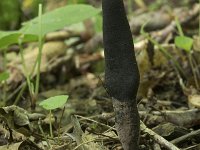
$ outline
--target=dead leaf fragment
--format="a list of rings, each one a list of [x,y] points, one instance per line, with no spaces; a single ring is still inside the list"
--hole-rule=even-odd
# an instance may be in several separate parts
[[[198,36],[194,36],[193,39],[194,40],[193,45],[193,49],[198,52],[200,52],[200,37]]]
[[[188,98],[189,106],[192,107],[200,108],[200,95],[189,95]]]

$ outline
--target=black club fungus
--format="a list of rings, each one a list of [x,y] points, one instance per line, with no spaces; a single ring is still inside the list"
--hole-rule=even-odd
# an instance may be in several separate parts
[[[102,0],[103,18],[103,39],[104,43],[105,63],[105,85],[107,90],[109,94],[112,98],[116,117],[116,126],[120,141],[121,141],[122,145],[125,150],[138,150],[139,128],[139,117],[137,107],[136,97],[140,78],[134,52],[134,48],[132,36],[129,24],[126,15],[124,7],[123,0]]]

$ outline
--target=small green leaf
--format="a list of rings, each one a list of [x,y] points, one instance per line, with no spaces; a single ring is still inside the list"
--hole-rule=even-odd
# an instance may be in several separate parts
[[[7,80],[9,77],[9,73],[7,72],[2,72],[4,73],[0,73],[0,82]]]
[[[23,34],[18,31],[10,31],[6,32],[4,31],[0,31],[0,48],[4,48],[12,44],[14,44],[18,43],[18,39],[19,39],[22,34],[23,36]],[[29,34],[25,35],[24,34],[23,41],[21,42],[25,42],[36,41],[37,40],[37,36],[35,35],[27,35]]]
[[[179,48],[183,49],[188,52],[191,50],[193,43],[193,39],[189,37],[183,36],[177,36],[175,39],[175,45]]]
[[[56,30],[61,29],[68,25],[71,25],[77,23],[94,16],[100,12],[100,10],[93,7],[89,5],[81,4],[76,4],[74,5],[68,5],[64,7],[59,8],[47,13],[43,14],[42,17],[42,35],[46,35],[45,34]],[[26,23],[25,22],[24,27],[21,28],[20,31],[25,34],[29,34],[38,35],[39,33],[39,22],[38,17]]]
[[[38,105],[41,106],[45,109],[47,110],[51,110],[64,106],[64,105],[67,101],[69,96],[67,95],[61,95],[57,96],[51,97],[43,101]]]

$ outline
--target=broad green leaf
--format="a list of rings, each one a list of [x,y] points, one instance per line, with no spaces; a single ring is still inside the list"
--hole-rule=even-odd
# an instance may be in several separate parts
[[[7,80],[9,77],[9,73],[7,72],[2,72],[4,73],[0,73],[0,83],[3,81]]]
[[[4,48],[10,45],[18,43],[18,39],[19,39],[22,34],[23,36],[23,34],[18,31],[10,31],[8,32],[0,31],[0,48]],[[36,35],[32,35],[27,34],[25,35],[24,35],[23,39],[23,43],[24,42],[36,41],[37,40],[37,36]]]
[[[44,109],[48,110],[51,110],[64,106],[64,105],[67,101],[69,96],[67,95],[61,95],[57,96],[51,97],[43,101],[38,105],[42,106]]]
[[[185,36],[177,36],[175,39],[175,45],[179,48],[183,49],[188,52],[191,50],[193,43],[193,39]]]
[[[2,38],[8,35],[15,33],[15,31],[0,31],[0,38]]]
[[[72,25],[72,24],[80,22],[97,14],[101,11],[89,5],[79,4],[75,4],[77,5],[70,5],[63,7],[57,9],[42,15],[42,35],[44,35],[47,33],[60,29],[64,28],[65,26]],[[20,30],[21,32],[25,34],[29,34],[38,35],[39,33],[39,21],[38,17],[24,24],[24,25]]]
[[[102,31],[102,27],[103,29],[102,24],[102,20],[103,22],[102,18],[103,20],[102,15],[96,15],[95,20],[95,30],[97,33],[101,33]]]
[[[57,9],[53,11],[42,15],[42,29],[43,33],[41,34],[45,35],[45,34],[62,28],[68,25],[71,25],[80,22],[97,14],[101,11],[89,5],[79,4],[75,4],[77,5],[70,5],[63,7]],[[36,41],[38,38],[39,30],[39,26],[38,17],[26,23],[25,23],[23,27],[18,31],[10,31],[6,32],[4,31],[0,31],[0,48],[4,48],[10,45],[18,43],[18,40],[20,36],[24,35],[23,39],[23,43],[24,42]]]

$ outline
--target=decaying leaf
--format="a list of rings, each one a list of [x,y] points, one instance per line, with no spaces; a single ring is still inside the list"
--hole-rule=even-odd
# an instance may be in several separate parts
[[[31,114],[31,115],[25,110],[24,109],[14,105],[10,105],[12,106],[5,107],[1,107],[0,110],[0,118],[7,124],[9,128],[14,130],[25,135],[26,136],[30,136],[33,130],[33,128],[31,124],[31,120],[35,120],[40,118],[44,118],[44,116],[40,114]]]
[[[180,126],[177,126],[171,123],[163,123],[165,124],[160,124],[153,129],[154,132],[155,130],[155,132],[168,140],[171,140],[179,137],[185,134],[189,133],[189,131],[188,131],[184,128]]]
[[[72,120],[74,128],[73,135],[75,139],[77,144],[77,148],[79,148],[81,150],[107,150],[107,148],[102,145],[99,145],[101,144],[95,142],[95,136],[90,135],[83,132],[81,128],[80,124],[77,118],[73,116],[72,115]]]
[[[189,95],[188,98],[189,106],[192,107],[200,108],[200,95]]]

